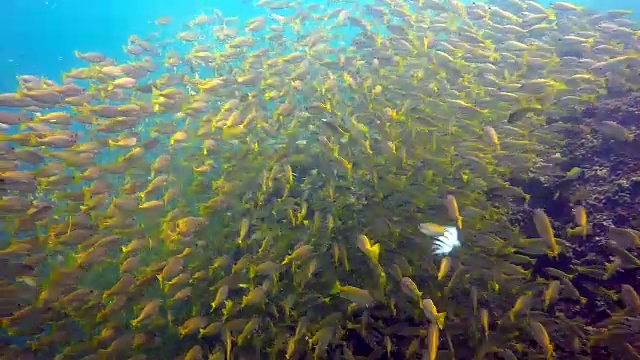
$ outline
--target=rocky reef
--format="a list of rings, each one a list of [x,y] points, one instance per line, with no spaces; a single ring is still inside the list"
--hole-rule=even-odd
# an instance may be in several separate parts
[[[559,151],[562,161],[559,166],[561,172],[556,176],[544,176],[513,180],[511,184],[519,186],[531,196],[527,208],[523,208],[512,220],[526,236],[537,236],[530,209],[541,208],[553,219],[557,237],[567,240],[570,244],[560,259],[539,258],[536,263],[534,274],[548,278],[543,269],[551,266],[564,271],[572,276],[571,282],[586,299],[586,303],[566,302],[558,304],[568,317],[577,316],[587,320],[589,325],[594,325],[610,317],[612,302],[620,302],[615,296],[623,283],[630,285],[640,293],[640,269],[636,266],[624,266],[606,280],[591,272],[583,273],[580,269],[603,269],[615,259],[609,232],[612,227],[640,230],[640,92],[611,95],[587,107],[578,114],[548,120],[549,123],[558,122],[569,124],[563,131],[564,143]],[[572,210],[579,204],[586,209],[591,230],[587,237],[567,235],[575,225]],[[612,139],[596,129],[598,125],[607,121],[622,125],[631,135],[627,141]],[[591,358],[611,357],[603,348],[596,346],[591,349]],[[568,179],[566,172],[579,167],[579,175]],[[639,259],[640,251],[637,247],[627,249],[630,254]]]

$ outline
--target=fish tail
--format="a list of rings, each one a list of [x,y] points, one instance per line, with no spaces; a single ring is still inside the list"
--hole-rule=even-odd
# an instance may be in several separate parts
[[[369,251],[369,255],[374,262],[377,263],[378,263],[379,259],[380,249],[380,243],[378,243],[370,247]]]
[[[339,149],[337,145],[331,145],[331,148],[333,157],[335,157],[339,156]]]
[[[445,312],[441,312],[443,313],[438,313],[436,316],[436,323],[438,326],[438,328],[442,330],[444,325],[445,318],[447,313]]]
[[[100,349],[97,354],[99,359],[102,360],[107,360],[109,357],[110,353],[108,349]]]
[[[164,284],[163,280],[162,275],[156,275],[156,276],[159,281],[159,282],[161,289],[164,289]]]
[[[330,294],[335,294],[339,293],[341,285],[340,284],[338,280],[337,279],[333,286],[330,292]]]
[[[76,185],[77,185],[81,182],[82,178],[81,174],[77,172],[73,172],[72,175],[73,184]]]
[[[81,266],[82,266],[82,255],[80,254],[71,254],[72,257],[76,264],[76,265]]]
[[[91,196],[91,193],[89,189],[85,187],[82,190],[83,194],[84,202],[87,203]]]
[[[343,263],[344,267],[346,271],[350,271],[350,267],[347,255],[346,256],[346,251],[344,251],[344,247],[341,252]]]
[[[37,146],[39,142],[39,140],[37,136],[31,132],[29,142],[31,146]]]
[[[549,20],[554,20],[556,19],[556,15],[554,10],[551,8],[550,8],[545,11],[548,16]]]
[[[70,216],[68,216],[67,219],[68,222],[67,235],[70,234],[72,227],[72,217]],[[50,237],[53,238],[53,237],[50,233]]]

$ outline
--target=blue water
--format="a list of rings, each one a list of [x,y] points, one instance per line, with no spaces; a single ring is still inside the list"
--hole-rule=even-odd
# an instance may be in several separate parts
[[[239,0],[229,1],[195,0],[112,0],[100,1],[70,0],[2,0],[2,10],[0,16],[0,92],[15,91],[17,84],[16,75],[31,74],[43,76],[56,80],[60,79],[61,73],[75,67],[87,66],[73,55],[76,49],[82,52],[95,51],[117,59],[126,59],[122,46],[126,44],[130,35],[135,34],[143,36],[158,30],[154,20],[162,16],[170,16],[174,19],[172,25],[165,28],[167,34],[183,30],[184,24],[201,14],[212,15],[215,8],[219,9],[225,17],[239,17],[247,19],[259,14],[261,10]]]
[[[220,9],[225,17],[237,17],[247,19],[261,13],[261,9],[251,6],[257,0],[249,0],[245,5],[242,0],[226,1],[202,0],[107,0],[100,1],[71,0],[2,0],[2,11],[0,11],[0,92],[11,92],[16,90],[16,75],[31,74],[59,80],[61,73],[75,67],[86,66],[84,62],[73,56],[75,49],[82,52],[97,51],[118,59],[126,58],[122,49],[130,35],[135,34],[142,36],[158,29],[153,22],[156,18],[163,16],[172,16],[174,21],[169,30],[179,30],[187,22],[200,14],[211,15],[214,8]],[[613,1],[593,0],[580,0],[573,3],[600,10],[611,9],[633,9],[640,14],[640,0],[617,0]],[[552,1],[539,1],[546,4]]]

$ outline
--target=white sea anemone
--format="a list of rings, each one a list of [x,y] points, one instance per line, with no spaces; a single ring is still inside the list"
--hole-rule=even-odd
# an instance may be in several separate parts
[[[419,226],[420,231],[424,234],[435,238],[433,245],[433,254],[440,255],[447,256],[452,250],[461,245],[458,236],[458,229],[453,226],[442,226],[431,223],[424,223]]]

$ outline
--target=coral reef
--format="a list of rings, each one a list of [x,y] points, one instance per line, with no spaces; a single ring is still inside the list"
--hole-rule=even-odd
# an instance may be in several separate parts
[[[568,239],[572,246],[567,254],[572,264],[591,265],[603,265],[612,261],[613,254],[608,247],[608,227],[640,229],[640,93],[627,93],[622,96],[610,97],[585,108],[581,114],[564,117],[560,119],[549,119],[550,123],[560,121],[572,124],[564,130],[565,142],[559,153],[564,159],[559,168],[565,172],[578,166],[582,171],[579,177],[569,180],[562,174],[555,177],[531,178],[521,185],[524,191],[532,195],[529,208],[542,207],[555,222],[557,234],[566,234],[565,230],[575,226],[571,209],[580,204],[586,208],[592,232],[586,239],[575,237]],[[621,269],[608,280],[587,279],[604,287],[618,289],[620,284],[626,283],[640,291],[640,269]],[[608,138],[592,127],[604,121],[610,121],[621,125],[634,135],[632,140],[622,141]],[[535,229],[524,210],[514,221],[521,226],[524,233],[535,235]],[[578,288],[584,275],[579,273],[573,281]],[[589,303],[599,304],[597,293],[591,295]],[[590,315],[600,321],[597,310]],[[629,249],[634,256],[640,255],[636,249]]]
[[[579,317],[585,319],[589,327],[610,317],[610,303],[620,301],[607,290],[619,293],[621,284],[628,284],[640,292],[640,268],[629,267],[619,270],[606,280],[579,272],[576,267],[603,267],[612,262],[614,255],[609,245],[608,231],[610,227],[640,229],[640,93],[609,93],[608,97],[587,107],[579,114],[547,119],[548,124],[559,122],[570,125],[562,130],[565,141],[559,152],[562,158],[557,174],[512,179],[511,184],[522,188],[524,192],[531,195],[527,206],[522,208],[511,220],[526,237],[538,237],[532,218],[531,209],[542,208],[553,219],[556,236],[571,243],[558,260],[540,255],[534,266],[534,276],[550,278],[543,270],[547,267],[554,267],[572,275],[571,282],[587,300],[584,304],[566,299],[558,303],[553,311],[561,311],[569,318]],[[584,240],[581,236],[568,236],[569,230],[575,226],[572,210],[579,205],[585,206],[592,231]],[[604,121],[614,122],[626,128],[634,138],[624,141],[609,138],[595,128]],[[604,347],[594,346],[589,354],[590,358],[610,358],[611,354]],[[581,169],[580,175],[574,178],[567,178],[566,173],[576,167]],[[638,258],[640,253],[637,249],[627,249]]]

